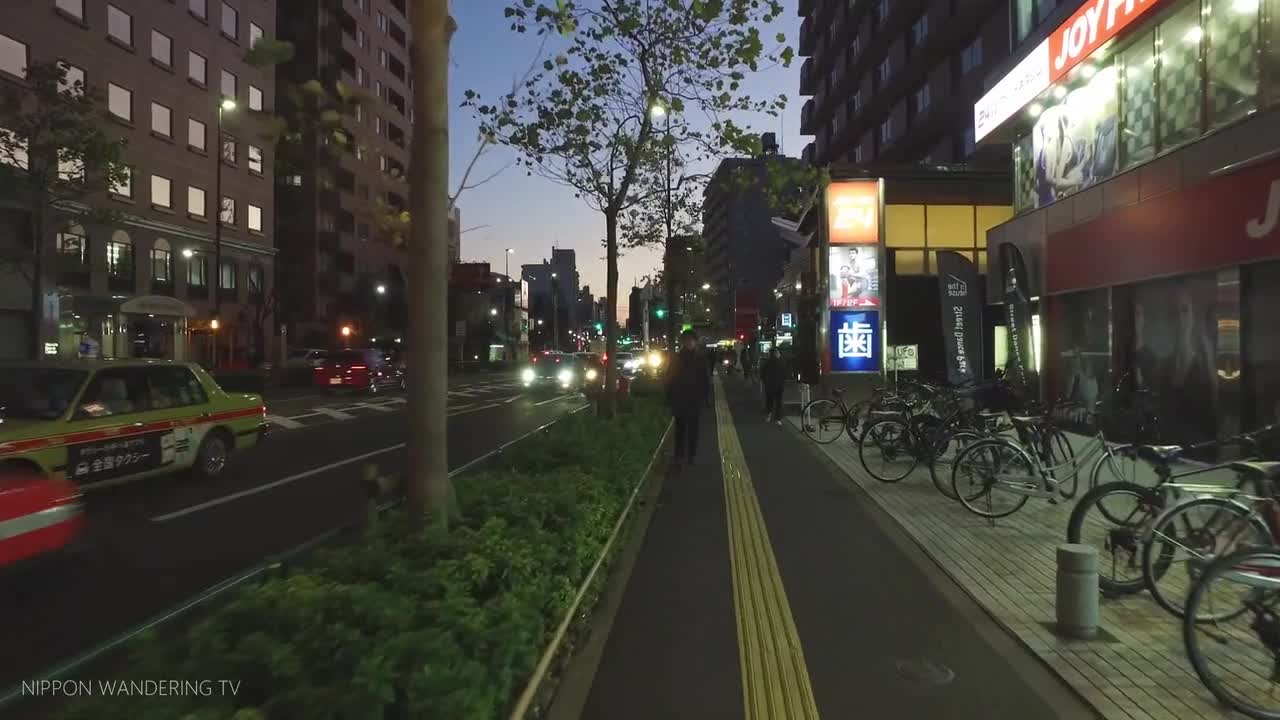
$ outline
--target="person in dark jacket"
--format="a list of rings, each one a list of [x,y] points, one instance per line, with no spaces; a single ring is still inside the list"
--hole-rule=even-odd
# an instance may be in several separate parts
[[[696,351],[696,336],[690,329],[681,334],[681,347],[667,371],[666,398],[672,412],[675,428],[673,465],[677,470],[682,463],[693,464],[696,456],[700,415],[709,391],[710,381],[703,359]]]
[[[782,422],[782,400],[786,369],[776,347],[771,347],[768,355],[762,363],[759,372],[764,391],[766,407],[766,422],[771,420],[780,426]]]

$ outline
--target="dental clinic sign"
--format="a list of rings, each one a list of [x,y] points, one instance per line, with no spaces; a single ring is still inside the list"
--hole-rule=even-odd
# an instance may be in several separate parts
[[[1115,37],[1150,9],[1160,4],[1160,0],[1087,0],[1077,12],[1034,49],[1008,74],[975,104],[975,138],[979,141],[1037,97],[1108,41]]]

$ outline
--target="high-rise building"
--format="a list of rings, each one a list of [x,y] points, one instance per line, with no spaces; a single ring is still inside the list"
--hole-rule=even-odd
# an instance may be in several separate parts
[[[88,203],[118,212],[119,220],[106,227],[53,223],[45,243],[44,301],[39,317],[43,354],[49,356],[157,357],[197,360],[206,363],[244,362],[268,351],[275,237],[273,150],[265,141],[259,114],[272,112],[276,90],[273,69],[247,64],[245,54],[258,40],[275,36],[275,0],[111,0],[7,0],[0,35],[0,83],[21,83],[32,63],[62,62],[68,83],[81,83],[101,93],[108,132],[127,141],[124,159],[131,168],[130,180]],[[35,320],[27,276],[17,272],[0,279],[0,355],[27,356],[28,323]],[[8,229],[26,224],[25,209],[10,203],[0,221],[3,236],[24,237]],[[220,243],[214,243],[216,223],[221,222]]]
[[[820,165],[835,163],[993,163],[1002,167],[1007,156],[995,151],[990,157],[976,156],[971,107],[983,91],[984,70],[1003,59],[1009,48],[1007,0],[924,0],[920,3],[885,0],[800,0],[799,55],[807,57],[800,70],[800,94],[811,96],[801,109],[801,131],[816,138],[803,150],[803,160]]]
[[[295,44],[295,59],[279,68],[278,102],[286,111],[298,110],[298,88],[316,79],[331,94],[340,84],[360,92],[365,100],[341,116],[341,140],[332,132],[304,133],[303,142],[284,146],[279,194],[281,228],[278,282],[284,307],[298,326],[329,337],[339,324],[363,325],[376,306],[366,294],[380,283],[401,288],[406,274],[406,257],[396,229],[408,197],[407,173],[412,120],[409,51],[411,40],[405,0],[332,0],[325,2],[287,2],[279,7],[279,36]]]

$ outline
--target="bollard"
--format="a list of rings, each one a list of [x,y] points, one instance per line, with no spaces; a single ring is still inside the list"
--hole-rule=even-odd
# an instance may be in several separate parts
[[[1063,636],[1080,639],[1091,639],[1097,635],[1099,611],[1098,555],[1095,547],[1079,544],[1062,544],[1057,547],[1056,608],[1058,633]]]

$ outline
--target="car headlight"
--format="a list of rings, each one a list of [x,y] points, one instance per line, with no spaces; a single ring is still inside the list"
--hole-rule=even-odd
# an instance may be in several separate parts
[[[598,376],[598,372],[594,369],[587,369],[585,376],[588,381],[595,380]]]
[[[559,372],[558,377],[561,383],[567,384],[571,382],[573,378],[573,373],[569,370],[566,369]]]
[[[525,368],[522,372],[521,376],[522,380],[525,384],[531,384],[535,378],[535,374],[532,368]]]
[[[651,366],[656,368],[656,367],[660,366],[662,359],[660,355],[656,353],[649,355],[648,361]]]

